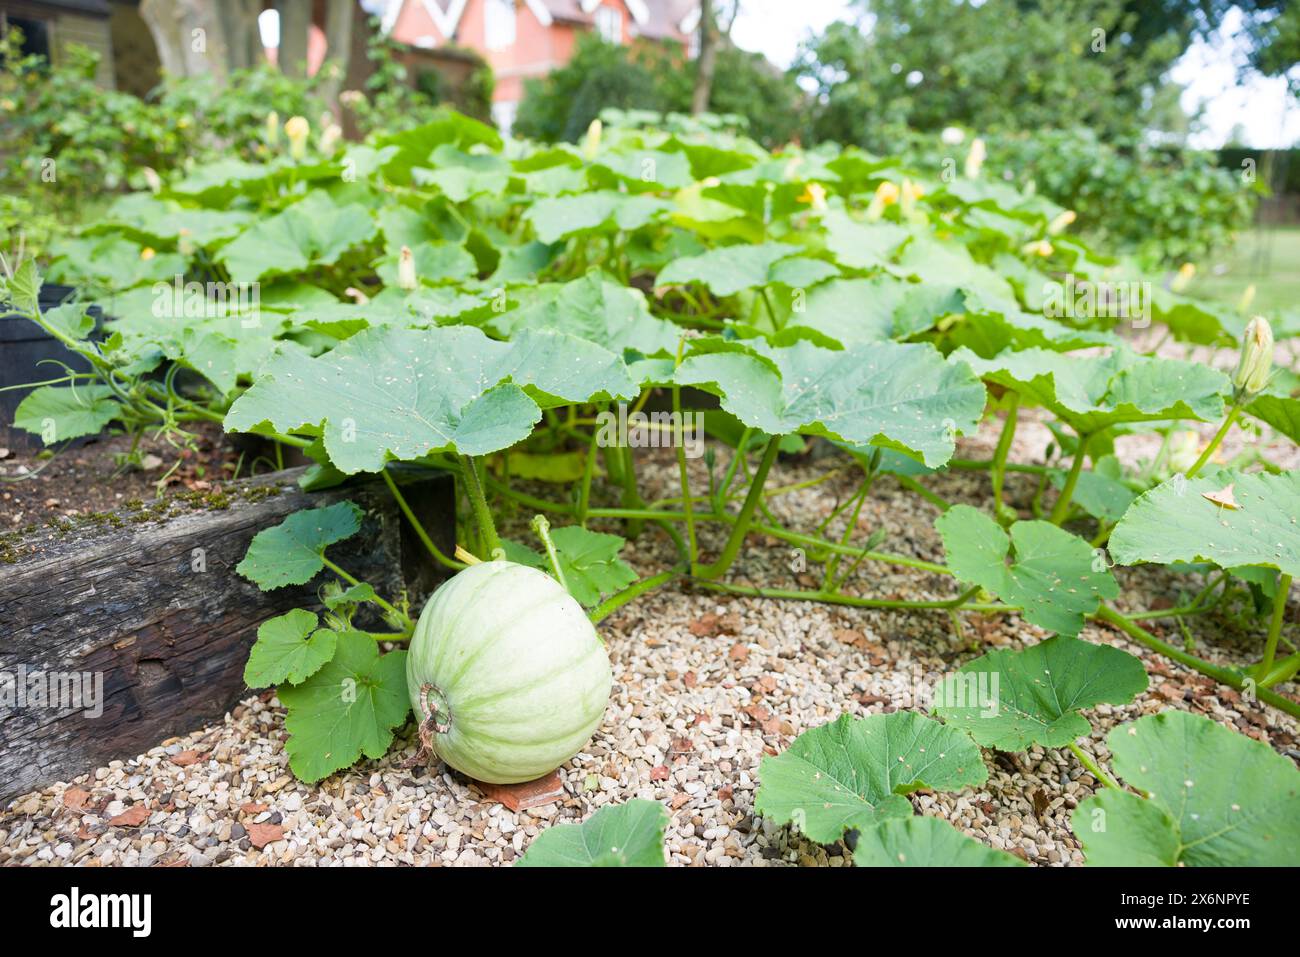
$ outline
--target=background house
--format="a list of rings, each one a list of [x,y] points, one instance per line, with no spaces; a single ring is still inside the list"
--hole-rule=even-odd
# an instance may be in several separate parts
[[[693,50],[700,15],[699,0],[393,0],[384,13],[384,26],[396,40],[418,47],[431,48],[454,44],[472,49],[484,57],[495,72],[496,83],[493,108],[493,119],[504,132],[510,131],[527,78],[542,76],[570,60],[580,33],[594,30],[610,42],[627,44],[642,41],[673,41]]]

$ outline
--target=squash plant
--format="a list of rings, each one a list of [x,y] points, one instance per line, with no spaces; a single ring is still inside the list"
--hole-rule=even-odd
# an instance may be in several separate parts
[[[1299,379],[1274,365],[1274,340],[1296,335],[1295,315],[1250,316],[1166,289],[1143,289],[1141,273],[1068,235],[1068,210],[977,174],[955,178],[854,149],[768,150],[725,131],[594,128],[578,147],[508,142],[477,121],[446,112],[428,124],[350,145],[331,159],[224,160],[196,167],[151,193],[123,196],[50,267],[57,278],[97,284],[109,322],[98,340],[77,306],[40,312],[36,268],[24,262],[4,279],[3,296],[90,362],[90,373],[55,373],[20,406],[16,422],[58,444],[109,425],[184,441],[187,424],[204,419],[302,451],[314,462],[303,483],[315,490],[373,474],[385,482],[434,562],[450,571],[502,559],[546,570],[598,621],[648,590],[682,580],[718,593],[888,609],[1019,616],[1057,636],[1030,651],[1106,677],[1058,708],[1039,703],[1020,658],[988,662],[1024,700],[1024,717],[970,729],[988,744],[1069,746],[1085,731],[1079,709],[1139,692],[1139,667],[1077,637],[1092,620],[1296,717],[1300,706],[1280,690],[1295,677],[1300,658],[1282,651],[1286,599],[1300,564],[1300,480],[1252,447],[1228,463],[1210,463],[1234,427],[1300,439]],[[250,681],[282,686],[295,772],[312,780],[384,751],[408,715],[402,654],[414,628],[411,609],[330,565],[324,549],[355,529],[356,515],[335,505],[257,541],[241,569],[265,588],[328,573],[324,623],[307,609],[268,623],[250,662]],[[821,478],[854,473],[857,491],[816,528],[778,521],[767,480],[780,453],[812,440],[833,443],[844,455]],[[1153,618],[1185,623],[1245,590],[1255,597],[1263,654],[1248,670],[1210,663],[1146,630]],[[862,506],[884,474],[938,507],[943,563],[891,549],[886,532],[857,534]],[[393,464],[451,472],[459,488],[461,553],[444,555],[419,525],[388,468]],[[777,588],[737,582],[731,574],[751,533],[786,542],[820,570],[817,587]],[[1170,564],[1190,591],[1175,608],[1122,611],[1112,565]],[[853,573],[873,562],[952,579],[947,594],[910,602],[860,594]],[[1176,343],[1243,346],[1243,361],[1233,375],[1194,361],[1138,352],[1128,331],[1150,320]],[[927,476],[946,469],[988,474],[990,510],[951,505],[926,485]],[[662,534],[676,551],[674,564],[640,580],[618,556],[626,540]],[[637,474],[641,447],[671,447],[680,487],[651,500]],[[872,857],[888,857],[905,841],[947,850],[954,842],[929,824],[902,823],[876,836]],[[540,551],[500,537],[496,519],[519,508],[550,518]],[[1018,425],[1029,414],[1048,422],[1054,438],[1040,462],[1010,460]],[[720,406],[704,412],[706,484],[689,467],[689,416],[701,391]],[[1143,432],[1160,437],[1159,452],[1135,469],[1120,465],[1116,440]],[[994,454],[978,462],[957,456],[957,439],[1000,419]],[[346,676],[368,692],[344,708],[314,692],[317,675]],[[1213,440],[1185,457],[1180,446],[1189,421],[1218,425]],[[1008,498],[1008,475],[1027,475],[1037,488],[1026,503]],[[869,805],[901,808],[888,781],[873,783]],[[389,632],[356,628],[359,607],[377,609]],[[1092,292],[1062,312],[1051,304],[1081,287]],[[672,414],[645,412],[653,395],[665,396]],[[701,545],[705,527],[724,533],[716,551]],[[965,726],[952,713],[945,734]]]

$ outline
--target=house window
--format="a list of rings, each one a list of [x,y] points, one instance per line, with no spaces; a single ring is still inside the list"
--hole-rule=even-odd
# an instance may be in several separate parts
[[[607,6],[601,6],[595,12],[595,24],[598,34],[607,42],[618,44],[622,44],[622,20],[621,15],[617,9]]]
[[[485,14],[485,45],[490,50],[502,50],[514,45],[516,38],[516,10],[514,0],[487,0]]]

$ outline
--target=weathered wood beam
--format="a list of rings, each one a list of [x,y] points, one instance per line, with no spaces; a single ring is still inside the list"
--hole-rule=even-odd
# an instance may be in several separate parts
[[[295,511],[351,498],[367,513],[360,534],[329,549],[331,558],[351,573],[392,595],[404,587],[416,607],[442,577],[400,514],[386,488],[378,482],[308,495],[295,485],[301,470],[290,470],[262,480],[228,485],[216,503],[200,501],[162,518],[149,509],[122,512],[70,530],[60,538],[0,565],[0,684],[37,673],[88,674],[102,677],[102,714],[92,717],[83,709],[16,706],[0,697],[0,802],[54,780],[78,775],[111,759],[133,756],[176,734],[191,731],[221,716],[247,691],[241,676],[258,624],[293,607],[316,607],[319,582],[264,593],[234,572],[254,535]],[[424,472],[406,477],[403,494],[438,546],[449,554],[454,547],[454,494],[451,476]]]

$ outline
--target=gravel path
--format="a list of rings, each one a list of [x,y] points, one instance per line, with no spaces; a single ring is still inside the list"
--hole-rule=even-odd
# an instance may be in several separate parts
[[[943,612],[899,613],[688,592],[675,585],[640,599],[602,624],[613,663],[615,686],[605,721],[587,748],[561,769],[567,797],[558,803],[516,813],[486,799],[475,786],[441,768],[415,772],[400,768],[414,749],[407,729],[404,748],[311,787],[297,782],[288,771],[282,710],[271,693],[248,698],[220,723],[78,778],[19,798],[0,814],[0,864],[253,865],[377,864],[492,865],[513,862],[540,831],[555,823],[578,821],[600,806],[639,797],[662,801],[673,811],[667,844],[672,865],[848,865],[851,856],[844,846],[821,847],[754,816],[753,803],[761,758],[784,749],[794,736],[846,712],[863,715],[922,706],[937,677],[987,650],[1035,643],[1043,634],[1017,617],[962,616],[961,634]],[[985,752],[991,778],[981,789],[912,797],[919,812],[946,818],[974,837],[1041,865],[1081,864],[1082,855],[1068,823],[1071,811],[1096,785],[1069,752],[1034,748],[1018,756]],[[1095,729],[1089,750],[1108,763],[1103,736],[1115,724],[1172,707],[1199,712],[1297,757],[1297,722],[1135,645],[1114,632],[1090,626],[1083,637],[1116,645],[1144,659],[1151,688],[1131,705],[1088,711]],[[883,526],[889,535],[881,548],[942,561],[933,507],[887,478],[880,480],[861,515],[859,536]],[[859,570],[849,590],[872,597],[951,598],[952,582],[941,576],[877,565]],[[792,569],[789,545],[752,536],[731,574],[733,581],[777,587],[819,583]],[[796,528],[809,528],[854,489],[849,474],[772,500],[773,513]],[[1259,649],[1262,633],[1236,634],[1230,620],[1197,621],[1198,653],[1214,661],[1239,662]],[[1173,603],[1178,581],[1162,570],[1117,570],[1130,609]],[[957,473],[928,478],[927,485],[950,500],[987,504],[987,476]],[[667,539],[649,534],[624,555],[644,573],[669,564]],[[814,477],[833,461],[780,463],[769,482],[772,487]],[[675,463],[661,455],[644,470],[649,496],[673,487]],[[1019,433],[1013,460],[1028,461],[1046,431],[1029,423]],[[1013,501],[1028,502],[1033,485],[1013,475],[1007,489]],[[991,437],[965,442],[961,455],[987,458]],[[721,546],[715,529],[701,537],[706,551]],[[703,461],[691,466],[703,482]]]

